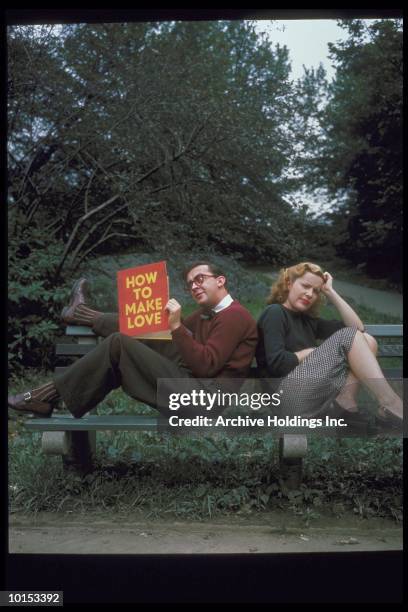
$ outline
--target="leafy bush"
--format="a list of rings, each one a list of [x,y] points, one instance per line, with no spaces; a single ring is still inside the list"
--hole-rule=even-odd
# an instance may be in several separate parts
[[[42,229],[36,227],[22,228],[9,239],[9,296],[8,355],[11,374],[19,374],[26,366],[41,368],[49,367],[54,338],[59,328],[58,321],[61,309],[69,294],[69,287],[64,279],[57,279],[55,273],[62,254],[63,244],[56,242],[49,242]]]

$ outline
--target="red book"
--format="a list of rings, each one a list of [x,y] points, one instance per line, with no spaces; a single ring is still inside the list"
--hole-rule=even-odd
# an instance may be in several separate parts
[[[121,333],[131,336],[156,339],[171,339],[168,323],[168,314],[164,309],[169,299],[169,290],[168,279],[165,261],[154,263],[118,271],[117,275],[119,316],[119,328]]]

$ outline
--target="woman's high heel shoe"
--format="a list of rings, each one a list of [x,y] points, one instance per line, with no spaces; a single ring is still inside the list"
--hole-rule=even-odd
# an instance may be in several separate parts
[[[400,417],[391,412],[387,407],[383,407],[383,409],[386,414],[387,419],[388,419],[398,425],[402,426],[403,421],[403,417],[402,416]]]
[[[375,416],[375,424],[380,430],[387,431],[402,431],[403,419],[397,416],[393,413],[386,407],[382,407],[385,413],[385,416],[377,413]]]

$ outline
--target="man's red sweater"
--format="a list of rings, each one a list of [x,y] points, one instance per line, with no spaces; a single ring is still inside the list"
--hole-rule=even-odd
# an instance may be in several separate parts
[[[202,318],[204,311],[200,309],[185,319],[179,327],[172,332],[172,337],[178,348],[183,360],[190,369],[194,377],[201,378],[218,378],[247,377],[254,356],[258,338],[257,325],[251,314],[235,299],[230,305],[214,315],[211,319]]]

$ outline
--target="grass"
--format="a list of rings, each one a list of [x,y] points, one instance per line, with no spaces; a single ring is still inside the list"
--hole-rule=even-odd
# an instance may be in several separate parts
[[[332,258],[325,261],[325,265],[328,270],[333,270],[337,279],[380,290],[402,292],[402,287],[400,284],[391,282],[388,278],[374,278],[369,276],[361,269],[357,266],[350,265],[350,262],[342,259],[337,256],[333,256]]]
[[[400,521],[402,516],[402,441],[398,439],[353,439],[311,438],[307,457],[304,462],[304,478],[299,491],[286,491],[280,480],[277,441],[265,436],[221,436],[214,439],[201,436],[175,436],[145,432],[98,432],[96,470],[83,477],[63,471],[60,457],[44,457],[40,447],[40,433],[27,433],[24,427],[25,417],[10,415],[9,426],[9,498],[11,512],[85,512],[89,510],[108,510],[115,513],[155,518],[176,517],[197,520],[235,514],[248,515],[273,509],[282,509],[302,516],[306,524],[323,513],[339,517],[350,511],[363,518],[384,517]],[[270,280],[261,273],[243,273],[238,264],[230,263],[226,273],[239,281],[238,296],[256,319],[265,307],[264,296],[268,293]],[[93,283],[95,299],[105,308],[113,308],[111,286],[107,281],[118,268],[136,264],[125,255],[117,261],[107,258],[94,268]],[[154,409],[134,401],[119,390],[115,390],[97,407],[98,414],[157,414]],[[49,379],[49,373],[36,371],[22,379],[11,381],[9,392],[13,393],[39,386]],[[371,309],[352,304],[365,323],[397,323],[394,317],[380,315]],[[326,318],[337,318],[337,312],[327,305],[321,315]],[[182,299],[181,281],[174,280],[176,294]],[[194,304],[187,302],[183,309],[184,315],[194,310]]]
[[[178,300],[183,305],[183,314],[188,314],[196,307],[190,295],[185,290],[181,272],[188,263],[205,259],[209,259],[222,268],[228,279],[228,285],[232,292],[234,297],[244,303],[250,302],[254,295],[264,297],[267,293],[271,282],[264,274],[255,274],[243,268],[239,263],[231,257],[224,257],[219,255],[198,253],[179,253],[169,256],[160,252],[148,254],[126,254],[114,256],[104,256],[87,262],[79,272],[91,280],[92,298],[95,306],[106,312],[117,311],[116,291],[112,291],[112,287],[116,287],[116,271],[156,261],[166,260],[169,279],[170,295]]]
[[[40,452],[40,434],[19,436],[10,441],[10,464],[9,491],[12,510],[21,512],[109,510],[116,513],[144,514],[153,518],[180,517],[198,520],[236,513],[244,515],[274,509],[284,509],[308,518],[328,513],[338,517],[351,511],[363,518],[377,516],[402,521],[402,494],[401,485],[402,441],[389,439],[370,441],[349,439],[338,441],[331,439],[312,439],[306,460],[303,483],[298,491],[285,491],[280,480],[276,442],[267,437],[242,436],[214,441],[203,437],[171,437],[145,432],[135,434],[106,432],[98,434],[98,459],[95,471],[83,477],[64,471],[57,457],[45,458]]]

